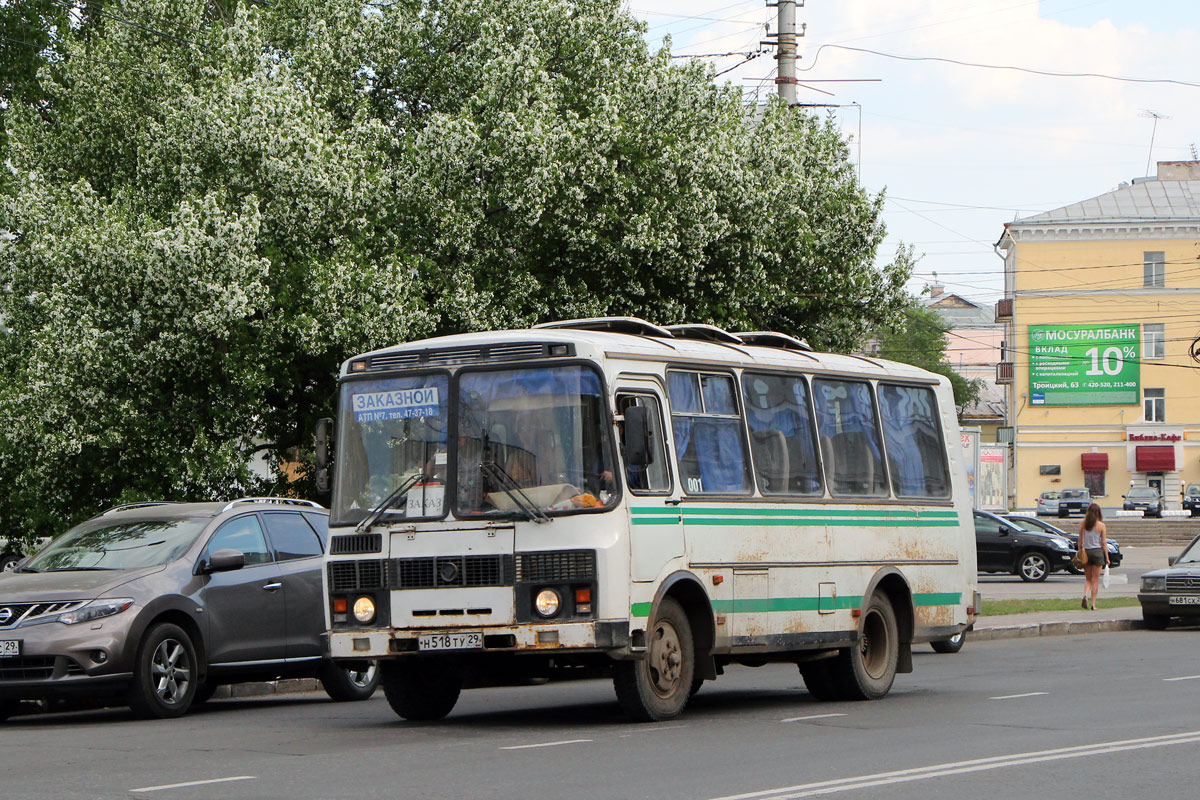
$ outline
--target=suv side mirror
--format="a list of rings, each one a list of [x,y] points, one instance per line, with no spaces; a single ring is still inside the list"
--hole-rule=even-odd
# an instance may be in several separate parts
[[[207,565],[205,565],[204,572],[211,573],[240,570],[245,566],[245,556],[243,552],[230,548],[222,548],[211,553]]]
[[[1001,525],[999,529],[999,535],[1003,536],[1007,536],[1011,532],[1011,528],[1006,525]]]
[[[645,467],[653,461],[650,445],[652,436],[650,426],[649,409],[644,406],[632,405],[624,410],[624,453],[627,466]]]

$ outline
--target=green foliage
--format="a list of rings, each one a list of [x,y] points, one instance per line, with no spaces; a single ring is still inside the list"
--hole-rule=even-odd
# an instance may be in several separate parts
[[[954,395],[954,400],[960,414],[963,408],[977,399],[982,385],[981,380],[965,378],[954,371],[946,359],[947,334],[951,329],[937,314],[910,297],[898,324],[881,329],[875,337],[879,344],[878,355],[883,358],[913,365],[944,376],[950,380]]]
[[[639,23],[614,0],[398,0],[386,3],[357,0],[153,0],[77,4],[83,11],[67,23],[60,2],[0,5],[0,26],[16,23],[39,49],[7,50],[5,130],[0,259],[0,416],[0,533],[48,533],[117,499],[197,499],[268,489],[245,467],[251,452],[305,457],[313,421],[330,413],[337,364],[352,353],[431,334],[514,326],[579,315],[634,314],[660,322],[707,321],[735,329],[776,329],[807,337],[817,347],[851,348],[864,330],[898,320],[911,263],[903,250],[887,268],[875,268],[881,199],[865,193],[848,162],[846,146],[830,122],[773,105],[749,117],[736,88],[715,85],[708,67],[649,52]]]

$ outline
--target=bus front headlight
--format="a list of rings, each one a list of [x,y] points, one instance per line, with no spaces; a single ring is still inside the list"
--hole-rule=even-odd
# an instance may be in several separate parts
[[[365,596],[361,596],[355,602],[353,608],[353,614],[356,620],[362,624],[366,624],[370,622],[375,618],[376,610],[375,604],[372,598]]]
[[[540,616],[549,618],[557,614],[561,604],[561,599],[558,592],[553,589],[547,588],[541,590],[537,595],[535,599],[535,609]]]

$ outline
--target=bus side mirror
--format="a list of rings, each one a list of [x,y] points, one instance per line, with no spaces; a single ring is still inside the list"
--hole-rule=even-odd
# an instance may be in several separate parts
[[[315,457],[315,465],[316,469],[315,482],[317,492],[323,495],[330,493],[329,460],[329,447],[332,436],[333,420],[329,418],[321,418],[316,423],[314,435]]]
[[[652,462],[650,421],[648,408],[644,406],[631,405],[624,411],[624,449],[626,464],[631,467],[645,467]]]

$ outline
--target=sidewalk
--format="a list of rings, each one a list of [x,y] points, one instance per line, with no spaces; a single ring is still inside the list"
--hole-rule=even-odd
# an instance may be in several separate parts
[[[1041,636],[1125,631],[1145,628],[1141,615],[1141,606],[1133,606],[1092,611],[1081,609],[1071,611],[1037,612],[1023,614],[979,617],[968,638],[973,641],[980,641]]]

